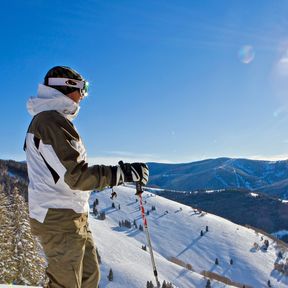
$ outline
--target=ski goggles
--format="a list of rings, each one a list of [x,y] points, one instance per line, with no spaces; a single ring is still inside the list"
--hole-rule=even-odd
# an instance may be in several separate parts
[[[48,78],[48,85],[55,86],[64,86],[76,88],[79,88],[80,90],[81,95],[84,97],[88,96],[88,94],[89,82],[85,80],[79,80],[67,78]]]

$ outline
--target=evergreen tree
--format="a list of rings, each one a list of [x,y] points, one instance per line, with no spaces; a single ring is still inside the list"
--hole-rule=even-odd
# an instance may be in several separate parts
[[[232,264],[234,263],[232,257],[230,260],[230,265],[234,265]]]
[[[219,261],[217,257],[215,260],[215,264],[218,265],[219,265]]]
[[[126,219],[124,223],[124,226],[130,229],[132,226],[130,221]]]
[[[204,234],[202,230],[201,229],[200,236],[202,237]]]
[[[29,221],[29,216],[27,204],[24,202],[24,198],[19,193],[17,189],[13,190],[14,222],[14,237],[15,252],[17,253],[18,263],[18,279],[17,283],[20,284],[34,285],[36,279],[38,283],[44,281],[43,275],[45,274],[45,270],[46,262],[44,258],[40,258],[41,249],[39,244],[35,240],[31,233]]]
[[[94,200],[93,205],[93,213],[95,216],[95,210],[97,210],[96,206],[96,202]]]
[[[113,281],[113,273],[112,268],[110,268],[109,273],[109,275],[107,277],[109,281]]]
[[[278,258],[282,259],[283,258],[283,254],[282,251],[279,251],[277,255]]]
[[[93,212],[94,216],[97,216],[98,215],[98,211],[96,207],[97,206],[93,207]]]
[[[106,219],[106,215],[104,211],[103,212],[102,211],[98,217],[99,220],[105,220]]]
[[[206,284],[205,288],[211,288],[211,283],[210,279],[208,279]]]
[[[4,184],[0,193],[0,244],[1,242],[0,251],[0,283],[12,283],[17,276],[17,260],[15,256],[14,252],[15,246],[14,248],[13,216],[11,212],[10,203],[9,199],[6,193],[4,193]]]
[[[154,288],[154,285],[153,285],[152,281],[147,281],[146,288]]]
[[[16,187],[18,185],[10,181],[6,181],[6,187],[1,186],[0,197],[0,241],[1,245],[0,252],[0,282],[27,285],[44,285],[45,279],[45,271],[46,261],[41,254],[42,250],[38,241],[32,236],[30,228],[28,212],[28,206],[23,196]],[[7,188],[7,182],[9,186]]]

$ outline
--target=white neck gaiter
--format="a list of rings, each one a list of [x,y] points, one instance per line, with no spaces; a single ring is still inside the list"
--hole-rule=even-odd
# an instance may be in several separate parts
[[[79,104],[78,104],[68,97],[59,91],[51,87],[39,83],[37,96],[29,98],[26,105],[28,111],[30,115],[34,116],[39,113],[44,111],[55,110],[62,114],[66,118],[71,121],[78,115],[80,108]]]

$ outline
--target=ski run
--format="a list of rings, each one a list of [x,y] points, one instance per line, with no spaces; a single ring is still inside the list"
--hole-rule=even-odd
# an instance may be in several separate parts
[[[275,264],[285,264],[288,257],[288,251],[287,246],[263,234],[252,229],[240,226],[222,218],[164,198],[149,192],[144,192],[142,196],[152,244],[159,280],[173,283],[174,287],[183,288],[205,288],[208,280],[211,276],[211,287],[215,288],[234,287],[252,287],[256,288],[269,287],[281,288],[288,287],[288,277],[274,269]],[[90,225],[101,260],[101,278],[100,287],[115,288],[145,288],[149,280],[156,286],[148,246],[145,252],[146,238],[145,232],[140,229],[143,225],[139,203],[134,187],[118,187],[114,189],[118,196],[111,199],[111,188],[101,192],[93,192],[90,198]],[[93,215],[93,204],[96,199],[98,203],[96,207],[98,215]],[[111,268],[113,272],[113,280],[109,282],[108,275]],[[14,287],[12,285],[0,285],[0,288]],[[225,284],[229,278],[234,284]],[[279,251],[283,257],[279,258]],[[268,240],[269,245],[264,246]],[[20,288],[25,286],[14,286]]]

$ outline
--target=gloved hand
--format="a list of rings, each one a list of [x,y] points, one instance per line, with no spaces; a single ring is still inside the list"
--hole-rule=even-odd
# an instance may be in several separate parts
[[[149,175],[149,171],[148,166],[144,163],[123,163],[123,161],[119,161],[119,165],[117,168],[117,178],[116,185],[118,185],[124,182],[138,182],[142,184],[142,185],[146,185],[148,181]]]

